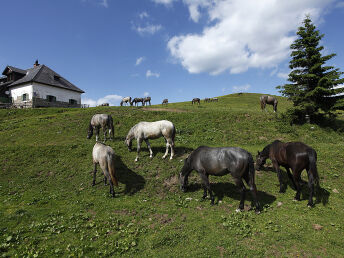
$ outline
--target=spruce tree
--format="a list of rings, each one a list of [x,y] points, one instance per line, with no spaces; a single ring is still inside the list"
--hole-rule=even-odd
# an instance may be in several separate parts
[[[291,60],[289,64],[291,71],[288,78],[289,84],[282,85],[277,87],[283,95],[293,101],[293,108],[289,110],[293,120],[303,121],[308,114],[313,120],[320,115],[328,114],[332,116],[338,99],[331,97],[344,91],[344,88],[335,88],[335,86],[344,83],[344,79],[339,77],[343,74],[339,69],[332,66],[328,66],[324,64],[336,54],[322,55],[321,52],[324,48],[318,44],[325,34],[320,34],[308,15],[303,22],[303,26],[299,27],[297,33],[298,37],[291,46]]]

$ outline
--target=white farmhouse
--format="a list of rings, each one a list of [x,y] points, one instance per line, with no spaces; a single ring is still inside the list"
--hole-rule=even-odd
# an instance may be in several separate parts
[[[33,68],[31,68],[24,70],[10,66],[6,67],[3,72],[4,77],[0,77],[0,97],[9,97],[14,106],[21,107],[81,107],[81,94],[85,92],[83,91],[68,81],[45,65],[41,65],[36,61]]]

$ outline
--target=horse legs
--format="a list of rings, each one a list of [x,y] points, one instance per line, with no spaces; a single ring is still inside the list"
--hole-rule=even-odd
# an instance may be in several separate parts
[[[300,201],[301,188],[300,183],[298,179],[302,171],[303,170],[298,169],[294,169],[293,172],[293,176],[296,188],[296,194],[294,198],[294,200],[299,201]]]
[[[202,197],[203,201],[207,196],[207,191],[208,193],[207,188],[205,185],[204,186],[203,184],[204,192]],[[207,179],[209,182],[209,176],[210,175],[206,174]]]
[[[291,180],[294,187],[296,190],[296,185],[293,177],[291,173],[289,168],[287,166],[286,168],[287,174],[290,180]]]
[[[96,178],[97,167],[97,163],[94,163],[93,179],[92,186],[96,185],[95,184]]]
[[[244,209],[245,196],[246,188],[241,178],[234,178],[235,184],[238,186],[241,197],[240,203],[238,209],[235,211],[240,211]]]
[[[149,150],[150,154],[150,158],[154,157],[153,156],[153,153],[149,142],[148,139],[145,139],[145,141]]]
[[[244,179],[249,187],[250,187],[250,189],[253,199],[255,207],[256,213],[260,212],[260,204],[257,197],[257,189],[255,183],[250,181],[249,178],[248,174],[245,174]]]
[[[310,192],[309,196],[309,200],[307,206],[311,207],[313,206],[313,202],[314,188],[314,177],[313,173],[310,172],[310,170],[307,171],[308,177],[308,185]]]
[[[275,161],[271,162],[273,163],[273,166],[275,170],[277,173],[278,178],[280,186],[280,191],[278,192],[282,193],[285,192],[285,188],[283,186],[282,178],[282,174],[279,166],[277,162]]]
[[[168,154],[169,147],[170,145],[169,141],[165,138],[166,145],[166,149],[165,153],[162,158],[163,159],[165,159]]]
[[[174,141],[172,140],[170,140],[171,153],[170,160],[173,159],[175,153],[174,152]]]
[[[214,199],[215,199],[210,187],[210,185],[208,175],[205,171],[206,170],[201,170],[199,173],[202,180],[202,182],[205,188],[206,191],[207,189],[210,195],[211,201],[211,205],[214,205]]]
[[[140,138],[138,138],[137,141],[137,155],[135,161],[136,162],[137,162],[139,158],[139,154],[141,147],[142,141],[144,141]]]
[[[105,126],[103,129],[104,137],[104,141],[103,141],[105,144],[106,140],[106,136],[107,130]]]
[[[99,127],[96,127],[95,130],[96,137],[96,141],[98,141],[99,137]]]

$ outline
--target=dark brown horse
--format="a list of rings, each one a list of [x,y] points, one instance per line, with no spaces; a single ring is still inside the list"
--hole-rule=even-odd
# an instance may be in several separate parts
[[[266,104],[273,105],[273,108],[274,112],[277,112],[277,107],[278,101],[275,97],[264,95],[263,94],[260,98],[261,108],[263,110],[265,110]]]
[[[135,106],[138,106],[138,103],[141,102],[143,107],[144,105],[144,99],[142,98],[134,98],[132,102],[131,101],[131,105],[135,104]]]
[[[143,101],[143,105],[146,105],[146,102],[148,106],[148,102],[150,106],[151,104],[151,97],[145,97]]]
[[[192,101],[192,106],[195,102],[196,103],[200,104],[200,99],[198,98],[194,98]]]
[[[184,165],[180,173],[181,190],[185,192],[187,189],[189,175],[192,170],[196,170],[201,177],[204,189],[203,199],[207,197],[207,192],[209,192],[211,200],[211,204],[214,204],[214,196],[210,187],[209,179],[209,175],[222,176],[230,173],[239,189],[241,194],[241,198],[238,211],[244,209],[245,194],[246,188],[243,182],[243,178],[250,188],[256,208],[256,212],[259,212],[260,205],[257,199],[257,191],[255,183],[255,175],[254,162],[251,154],[245,150],[237,147],[220,147],[218,148],[214,147],[200,146],[190,154],[184,163]]]
[[[258,152],[256,159],[256,169],[260,170],[263,166],[268,158],[271,159],[273,167],[277,173],[280,185],[280,192],[284,192],[285,188],[283,187],[281,171],[279,166],[283,166],[287,171],[288,176],[296,190],[295,200],[300,200],[301,186],[302,182],[301,177],[301,172],[306,169],[308,176],[308,185],[310,192],[308,206],[312,207],[313,205],[314,183],[319,190],[319,179],[316,162],[317,160],[317,154],[315,150],[302,142],[290,142],[284,143],[277,140],[271,144],[267,145],[262,152]],[[289,173],[291,168],[293,174]]]

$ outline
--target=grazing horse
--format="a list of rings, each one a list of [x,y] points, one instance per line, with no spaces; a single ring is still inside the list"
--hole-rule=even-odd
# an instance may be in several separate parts
[[[149,139],[155,139],[163,136],[165,140],[166,144],[166,152],[162,158],[164,159],[168,154],[169,146],[171,149],[171,154],[170,159],[172,159],[174,155],[174,140],[176,132],[175,128],[172,122],[165,120],[153,122],[141,122],[132,127],[129,131],[126,137],[125,143],[130,151],[132,150],[132,140],[135,138],[137,141],[137,155],[135,161],[138,161],[141,146],[143,139],[147,145],[150,152],[150,158],[152,158],[153,153],[150,146]]]
[[[198,103],[200,106],[200,99],[198,98],[194,98],[192,101],[192,106],[194,103]]]
[[[143,100],[143,105],[146,105],[147,101],[148,102],[150,106],[151,104],[151,97],[145,97]]]
[[[271,159],[274,168],[277,173],[280,185],[280,192],[284,192],[285,188],[283,187],[281,171],[279,166],[283,166],[287,171],[288,176],[296,190],[295,200],[300,201],[301,184],[303,183],[301,179],[301,172],[306,169],[308,176],[308,185],[310,192],[308,206],[313,207],[314,182],[319,190],[319,179],[316,162],[317,160],[317,154],[315,150],[309,146],[301,142],[290,142],[284,143],[277,140],[271,144],[267,145],[262,152],[258,152],[256,159],[256,169],[260,170],[268,158]],[[289,169],[292,169],[293,175],[291,174]]]
[[[135,106],[138,106],[138,103],[141,102],[143,107],[144,103],[144,99],[142,98],[134,98],[131,104],[132,106],[135,102]]]
[[[212,98],[211,101],[214,102],[218,102],[218,98]]]
[[[122,107],[124,103],[132,105],[132,101],[131,103],[132,98],[129,96],[128,97],[124,97],[121,102],[120,104]]]
[[[113,185],[118,186],[118,182],[115,171],[115,155],[114,151],[111,147],[106,145],[102,143],[96,142],[93,148],[93,152],[92,152],[94,168],[93,175],[93,179],[92,186],[95,186],[97,168],[97,164],[99,164],[103,172],[104,176],[104,185],[108,181],[110,185],[110,195],[111,193],[113,198],[115,195]]]
[[[103,103],[99,106],[109,106],[109,103]]]
[[[99,129],[102,128],[104,133],[104,143],[106,140],[106,135],[107,131],[106,131],[108,128],[108,134],[109,132],[110,139],[114,139],[114,129],[112,116],[107,114],[97,114],[93,116],[90,122],[88,132],[87,139],[89,139],[91,138],[93,134],[93,130],[95,130],[96,136],[96,141],[98,141],[99,135]]]
[[[277,112],[277,107],[278,101],[275,97],[264,95],[263,94],[260,98],[261,108],[263,110],[265,110],[266,104],[273,105],[273,108],[274,112]]]
[[[166,104],[167,106],[168,102],[168,99],[164,99],[162,102],[162,105]]]
[[[205,97],[204,102],[210,102],[212,100],[210,98],[206,98]]]
[[[209,179],[209,175],[222,176],[230,173],[234,179],[235,183],[239,188],[241,196],[239,207],[237,211],[244,209],[245,194],[246,188],[242,180],[243,178],[250,188],[255,204],[257,213],[261,207],[257,199],[257,191],[255,183],[255,175],[254,162],[251,154],[245,150],[237,147],[228,147],[216,148],[204,146],[200,146],[189,155],[184,164],[179,176],[181,186],[181,190],[185,192],[187,189],[188,181],[188,177],[192,170],[196,170],[201,177],[204,189],[203,199],[207,197],[207,192],[209,192],[211,200],[211,204],[214,204],[214,196],[210,187]]]

